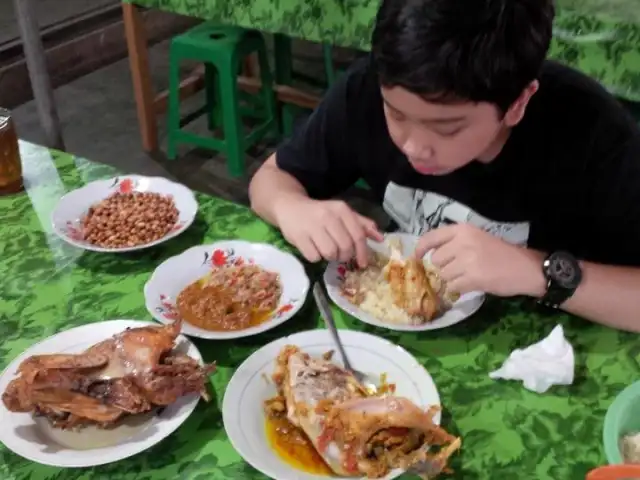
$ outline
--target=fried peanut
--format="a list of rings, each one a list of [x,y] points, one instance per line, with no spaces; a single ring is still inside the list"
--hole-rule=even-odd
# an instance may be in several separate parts
[[[82,221],[82,232],[84,240],[99,246],[109,248],[117,248],[130,247],[147,244],[163,237],[169,233],[178,220],[179,214],[172,197],[150,192],[133,192],[131,193],[115,193],[90,208]]]

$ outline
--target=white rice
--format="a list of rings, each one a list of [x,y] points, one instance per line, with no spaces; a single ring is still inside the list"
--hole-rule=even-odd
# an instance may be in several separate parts
[[[357,305],[360,309],[386,323],[398,325],[420,325],[426,322],[425,317],[409,315],[405,310],[394,303],[391,286],[387,281],[384,274],[384,268],[391,259],[402,262],[404,258],[402,244],[399,238],[388,239],[387,245],[390,251],[390,257],[380,252],[371,252],[372,263],[364,270],[346,271],[344,283],[352,287],[357,285],[358,299],[362,301]],[[440,308],[442,312],[449,309],[457,299],[459,295],[449,293],[445,284],[440,278],[437,271],[428,263],[424,261],[425,272],[433,289],[441,300]]]
[[[636,433],[623,436],[620,441],[620,447],[623,458],[625,463],[636,464],[640,464],[640,433]]]
[[[419,325],[423,323],[424,319],[418,316],[411,316],[406,311],[394,304],[390,285],[384,277],[383,271],[381,267],[377,265],[371,265],[365,270],[346,272],[347,279],[352,278],[358,283],[360,292],[364,292],[364,300],[357,306],[362,310],[370,314],[380,320],[386,323],[400,325]]]

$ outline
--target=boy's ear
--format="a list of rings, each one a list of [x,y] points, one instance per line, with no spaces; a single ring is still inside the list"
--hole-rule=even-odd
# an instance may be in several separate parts
[[[528,104],[531,98],[539,89],[539,84],[538,80],[534,80],[524,88],[520,95],[509,108],[505,115],[504,120],[508,127],[512,127],[518,124],[524,116]]]

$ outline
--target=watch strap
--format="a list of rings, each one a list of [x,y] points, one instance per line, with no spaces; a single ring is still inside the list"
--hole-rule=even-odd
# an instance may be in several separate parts
[[[570,254],[566,252],[560,251],[551,254],[543,261],[542,268],[547,284],[545,293],[538,303],[551,308],[557,309],[573,295],[582,278],[582,274],[580,266],[577,260]],[[559,272],[555,269],[563,264],[558,262],[564,262],[566,271],[562,272],[562,267]],[[564,273],[564,278],[562,275],[557,278],[558,273]],[[567,264],[571,267],[567,272],[566,268]],[[568,272],[572,273],[567,277]]]
[[[566,289],[562,288],[557,285],[550,279],[548,279],[546,292],[542,298],[538,300],[539,303],[547,307],[557,309],[569,298],[573,295],[573,291]]]

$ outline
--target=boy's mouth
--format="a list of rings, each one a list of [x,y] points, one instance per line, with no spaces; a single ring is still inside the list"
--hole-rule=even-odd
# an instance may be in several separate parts
[[[423,163],[419,162],[415,162],[410,160],[412,167],[419,173],[425,175],[434,175],[439,173],[443,171],[442,169],[437,166]]]

